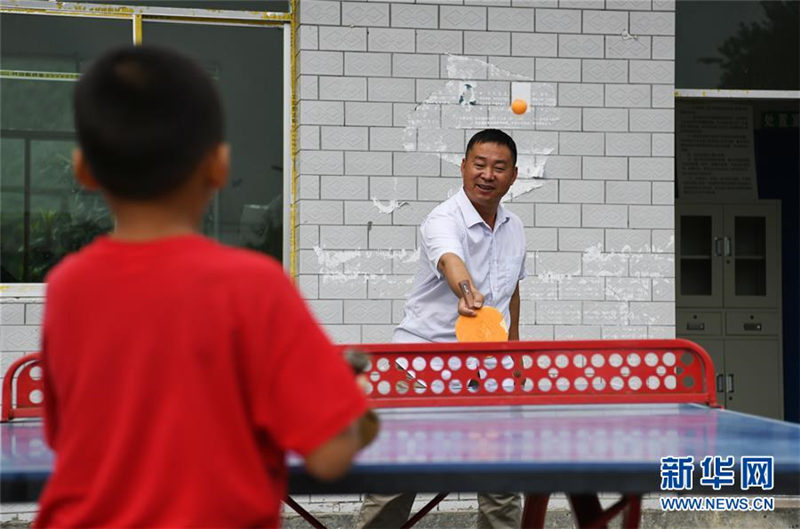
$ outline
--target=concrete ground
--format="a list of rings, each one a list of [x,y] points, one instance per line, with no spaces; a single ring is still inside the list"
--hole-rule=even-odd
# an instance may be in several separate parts
[[[645,507],[643,511],[641,529],[800,529],[800,501],[796,498],[786,498],[776,501],[775,510],[767,513],[757,512],[667,512]],[[460,511],[430,512],[416,527],[420,529],[472,529],[476,527],[477,514],[474,509]],[[320,521],[330,529],[350,529],[354,527],[356,512],[317,514]],[[548,511],[545,525],[545,529],[571,529],[575,528],[571,513],[566,508],[556,508]],[[10,516],[5,511],[0,529],[29,529],[33,514]],[[297,515],[286,513],[283,526],[286,529],[307,529],[312,527]],[[619,529],[621,519],[617,518],[609,524],[609,529]]]
[[[751,512],[726,512],[720,513],[698,512],[665,512],[648,510],[644,511],[640,528],[645,529],[800,529],[800,509],[786,508],[767,513]],[[414,527],[421,529],[472,529],[476,527],[476,512],[432,512]],[[329,529],[350,529],[354,527],[355,513],[322,514],[319,519]],[[545,525],[545,529],[571,529],[575,528],[571,513],[565,510],[548,511]],[[284,529],[307,529],[312,527],[299,516],[287,516],[284,520]],[[619,529],[621,520],[617,519],[609,523],[609,529]]]

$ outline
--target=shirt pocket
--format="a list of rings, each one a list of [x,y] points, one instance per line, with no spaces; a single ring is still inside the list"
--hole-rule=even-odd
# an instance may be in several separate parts
[[[516,287],[525,257],[525,253],[513,253],[503,257],[500,266],[500,272],[502,284],[501,288],[505,295],[510,297],[513,293]]]

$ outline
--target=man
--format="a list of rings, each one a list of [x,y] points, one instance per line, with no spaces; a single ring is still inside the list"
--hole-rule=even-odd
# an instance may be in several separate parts
[[[475,316],[478,309],[484,305],[493,306],[503,314],[509,330],[509,340],[519,340],[519,281],[524,278],[525,241],[523,224],[518,217],[501,206],[500,202],[517,177],[517,147],[510,136],[497,129],[486,129],[474,135],[469,141],[461,167],[463,186],[458,193],[435,208],[421,224],[420,265],[406,305],[404,318],[394,332],[393,343],[456,342],[455,325],[458,315]],[[359,527],[366,529],[399,528],[408,518],[416,493],[392,495],[367,494],[359,515]],[[521,501],[518,494],[479,494],[478,529],[520,527]]]

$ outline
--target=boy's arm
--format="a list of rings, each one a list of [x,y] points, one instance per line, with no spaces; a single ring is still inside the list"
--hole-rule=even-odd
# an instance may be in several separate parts
[[[339,434],[321,445],[306,456],[305,465],[308,472],[318,479],[327,481],[336,479],[344,475],[349,468],[352,460],[358,451],[369,444],[376,437],[378,430],[378,424],[377,417],[372,410],[368,410],[365,414]]]
[[[371,410],[367,410],[361,417],[352,423],[341,433],[322,444],[306,456],[305,465],[310,474],[321,480],[332,480],[342,476],[348,469],[356,453],[372,442],[377,435],[379,428],[379,421],[377,415]],[[344,357],[356,376],[358,381],[365,376],[362,373],[369,367],[369,357],[364,353],[354,349],[344,350]]]
[[[282,451],[295,451],[304,458],[310,474],[321,479],[333,479],[345,472],[358,449],[369,439],[355,432],[368,408],[363,390],[358,386],[353,370],[341,356],[341,350],[332,344],[309,310],[305,302],[278,263],[271,263],[251,282],[269,285],[269,296],[261,296],[253,300],[252,316],[242,330],[243,358],[246,365],[248,392],[255,425],[258,430],[267,434]]]

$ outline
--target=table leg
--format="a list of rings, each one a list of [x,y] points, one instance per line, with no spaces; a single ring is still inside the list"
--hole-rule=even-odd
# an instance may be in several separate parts
[[[297,513],[305,520],[315,529],[328,529],[322,523],[318,521],[315,517],[296,502],[288,495],[284,500],[285,503]]]
[[[596,494],[576,494],[567,496],[578,528],[585,529],[607,529],[607,525],[604,519],[604,511]]]
[[[525,496],[525,500],[522,518],[521,529],[543,529],[544,525],[548,502],[549,502],[549,494],[533,494]]]
[[[401,527],[401,529],[408,529],[414,525],[423,517],[446,497],[450,493],[440,493],[432,499],[422,508],[404,524]]]
[[[638,529],[640,524],[641,516],[641,495],[633,495],[631,496],[627,496],[628,504],[623,516],[622,527],[624,529]]]

